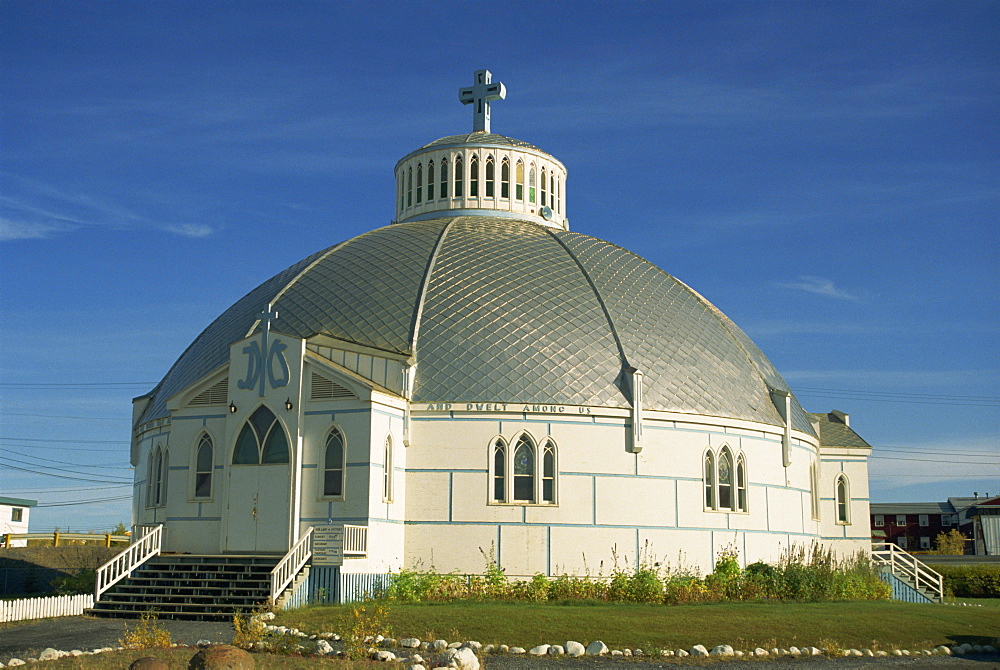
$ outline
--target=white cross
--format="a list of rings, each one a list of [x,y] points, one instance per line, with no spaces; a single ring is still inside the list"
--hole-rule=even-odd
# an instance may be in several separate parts
[[[473,109],[473,132],[480,131],[490,132],[490,101],[506,98],[506,90],[502,83],[491,83],[491,73],[487,70],[479,70],[474,73],[475,81],[474,86],[459,88],[459,99],[464,104],[476,103]]]

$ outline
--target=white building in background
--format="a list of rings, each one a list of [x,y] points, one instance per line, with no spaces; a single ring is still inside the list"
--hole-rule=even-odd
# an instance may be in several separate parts
[[[869,548],[867,457],[871,451],[842,413],[807,414],[769,360],[733,322],[687,285],[631,252],[599,239],[569,231],[566,167],[534,145],[490,132],[489,104],[506,93],[481,70],[473,87],[460,91],[461,100],[474,106],[474,133],[441,138],[408,154],[396,164],[396,223],[325,248],[258,286],[222,314],[192,343],[154,390],[135,400],[131,461],[135,467],[134,522],[165,524],[165,551],[282,554],[311,526],[346,524],[366,528],[367,544],[342,570],[363,573],[432,567],[440,571],[481,572],[488,556],[513,576],[597,573],[645,559],[710,569],[720,549],[735,548],[742,562],[775,561],[786,547],[818,541],[844,553]]]
[[[38,504],[35,500],[22,499],[0,496],[0,536],[11,534],[28,534],[30,509]],[[27,540],[21,540],[11,540],[8,546],[17,547],[27,547]]]

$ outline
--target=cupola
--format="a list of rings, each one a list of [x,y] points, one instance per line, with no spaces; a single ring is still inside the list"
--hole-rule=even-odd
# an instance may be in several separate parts
[[[473,132],[441,138],[406,155],[396,163],[396,222],[432,219],[444,216],[488,216],[533,222],[568,231],[565,192],[567,173],[563,164],[553,156],[528,143],[490,132],[490,106],[492,101],[504,99],[507,91],[502,83],[492,83],[489,70],[475,71],[474,86],[459,89],[459,100],[473,107]]]

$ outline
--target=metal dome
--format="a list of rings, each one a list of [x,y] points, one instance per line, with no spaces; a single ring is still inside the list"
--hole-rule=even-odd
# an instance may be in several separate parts
[[[140,423],[167,416],[166,399],[228,362],[230,344],[251,334],[259,314],[270,302],[280,315],[271,325],[275,331],[302,338],[322,335],[412,357],[417,369],[412,402],[507,402],[626,407],[630,405],[625,377],[633,368],[644,372],[644,408],[753,421],[773,425],[785,424],[770,398],[771,389],[789,389],[767,358],[731,320],[685,284],[635,254],[594,237],[503,218],[477,216],[444,218],[391,225],[360,235],[307,258],[262,284],[227,310],[192,343],[153,392]],[[793,400],[793,427],[808,433],[814,432],[802,408]]]

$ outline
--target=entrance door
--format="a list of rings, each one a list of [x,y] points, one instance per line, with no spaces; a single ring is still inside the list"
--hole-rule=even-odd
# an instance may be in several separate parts
[[[273,413],[265,406],[258,408],[242,428],[234,448],[230,470],[225,550],[236,553],[285,553],[289,547],[291,474],[290,470],[288,441],[283,428]]]

